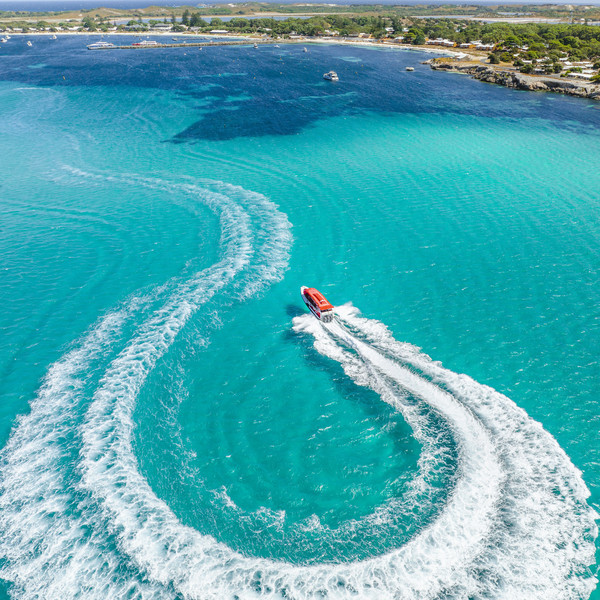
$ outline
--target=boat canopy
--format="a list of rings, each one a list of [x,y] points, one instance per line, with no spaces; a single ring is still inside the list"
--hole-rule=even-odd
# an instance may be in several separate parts
[[[333,309],[333,305],[330,304],[326,299],[317,289],[313,288],[306,288],[304,291],[305,295],[309,297],[313,302],[321,311]]]

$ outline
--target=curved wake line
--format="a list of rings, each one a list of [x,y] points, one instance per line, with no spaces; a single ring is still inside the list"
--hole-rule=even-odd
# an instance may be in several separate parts
[[[64,168],[67,175],[104,182],[129,183],[187,196],[206,205],[219,216],[221,227],[220,251],[223,257],[217,264],[176,285],[165,305],[153,314],[110,364],[94,394],[86,416],[82,420],[75,415],[86,402],[81,380],[96,353],[109,353],[107,328],[114,327],[116,312],[81,341],[79,348],[51,368],[47,385],[31,405],[31,412],[16,428],[3,453],[3,474],[6,485],[2,500],[0,554],[7,563],[1,574],[19,586],[14,591],[24,597],[78,597],[84,589],[86,597],[172,597],[173,591],[161,585],[152,568],[148,569],[150,581],[139,572],[140,556],[149,557],[153,548],[129,543],[125,523],[131,514],[134,538],[140,541],[153,522],[160,524],[161,516],[171,511],[158,500],[139,471],[131,446],[132,414],[139,391],[148,373],[165,353],[193,313],[211,298],[222,297],[221,304],[226,306],[236,299],[244,299],[281,277],[287,266],[291,238],[289,222],[276,206],[262,196],[218,182],[206,182],[215,192],[195,184],[172,184],[163,180],[126,176],[108,176]],[[67,462],[54,445],[64,443],[62,437],[69,438],[66,445],[71,461]],[[26,489],[22,490],[24,475],[35,473]],[[41,514],[42,525],[31,528],[31,521],[36,523]],[[8,540],[21,542],[9,548]],[[30,536],[24,535],[23,529],[31,529]]]
[[[448,371],[408,344],[396,342],[382,323],[360,317],[352,307],[338,307],[336,322],[325,326],[309,315],[294,318],[294,330],[313,336],[316,351],[338,362],[356,384],[369,387],[403,414],[423,448],[415,488],[427,486],[429,474],[442,459],[435,437],[409,396],[428,406],[447,427],[456,443],[458,462],[454,486],[439,513],[406,544],[386,554],[358,562],[302,566],[241,555],[215,539],[181,523],[167,504],[158,498],[139,470],[132,444],[137,397],[148,376],[196,311],[209,302],[219,309],[249,297],[281,276],[287,267],[291,238],[287,218],[266,198],[226,184],[165,181],[128,175],[110,176],[67,169],[69,177],[133,184],[200,201],[219,216],[221,231],[219,262],[184,281],[174,279],[163,291],[168,297],[127,340],[120,339],[127,311],[111,313],[52,368],[28,415],[20,419],[1,456],[0,553],[5,563],[0,574],[18,585],[13,593],[25,598],[45,597],[222,599],[227,598],[357,598],[422,600],[438,598],[551,599],[580,599],[588,597],[597,581],[585,569],[594,562],[595,514],[585,501],[589,494],[579,474],[554,439],[509,399],[467,377]]]
[[[495,510],[496,514],[483,552],[469,565],[472,593],[486,597],[513,598],[588,598],[598,582],[587,568],[594,563],[594,541],[598,534],[595,511],[585,503],[589,493],[580,475],[554,438],[504,395],[465,376],[447,370],[411,345],[397,342],[382,323],[357,316],[359,311],[350,306],[338,308],[339,328],[356,343],[366,362],[376,364],[387,361],[418,370],[417,378],[443,389],[468,410],[483,429],[495,449],[504,477],[499,483],[500,496]],[[433,397],[426,395],[425,400],[430,403]],[[410,380],[404,381],[410,389]]]

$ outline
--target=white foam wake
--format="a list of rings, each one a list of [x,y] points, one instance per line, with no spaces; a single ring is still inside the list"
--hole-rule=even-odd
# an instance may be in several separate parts
[[[397,342],[382,323],[359,317],[357,309],[347,306],[337,309],[339,322],[331,327],[329,335],[320,325],[309,322],[318,350],[331,356],[340,350],[340,339],[354,346],[360,361],[390,375],[454,422],[453,429],[474,428],[493,447],[488,458],[495,457],[495,464],[484,465],[485,473],[469,471],[473,465],[466,461],[468,454],[481,454],[481,448],[463,442],[461,454],[461,478],[468,477],[473,485],[466,491],[474,497],[462,497],[466,490],[457,488],[441,519],[456,502],[464,507],[460,520],[468,514],[469,502],[487,498],[491,484],[497,489],[498,495],[493,505],[470,506],[487,520],[488,531],[472,561],[466,561],[459,570],[465,595],[500,598],[588,598],[597,582],[588,569],[594,562],[594,540],[597,536],[596,514],[586,503],[589,493],[578,471],[553,437],[508,398],[489,387],[479,384],[467,376],[447,370],[411,345]],[[438,402],[441,393],[468,412],[469,417],[455,413],[451,416]],[[471,524],[467,518],[452,535],[471,536]],[[376,388],[379,378],[371,371],[370,378],[359,382]],[[411,374],[407,369],[418,369],[419,375]],[[445,534],[437,540],[444,545]],[[345,369],[348,362],[342,358]]]
[[[102,185],[114,182],[151,188],[207,206],[219,216],[221,226],[220,261],[186,280],[176,279],[160,293],[169,293],[166,302],[152,314],[110,362],[99,383],[91,384],[91,406],[85,413],[90,391],[85,387],[85,374],[91,370],[96,354],[110,356],[111,346],[108,342],[118,320],[118,313],[109,316],[79,343],[79,347],[51,368],[45,385],[31,405],[31,413],[19,422],[2,454],[3,491],[0,520],[0,554],[5,565],[0,574],[16,584],[12,593],[24,598],[45,597],[67,598],[172,597],[173,589],[160,585],[162,579],[140,573],[139,553],[127,535],[132,529],[121,525],[132,514],[131,507],[140,508],[129,524],[138,529],[131,535],[141,541],[149,524],[161,519],[160,503],[139,472],[131,447],[132,412],[140,387],[158,359],[165,354],[181,329],[200,306],[221,294],[223,305],[248,297],[281,276],[286,267],[291,241],[289,222],[275,205],[262,196],[216,182],[184,184],[131,176],[115,176],[64,168],[64,176],[76,180],[88,179]],[[142,548],[142,554],[149,556],[153,548]]]
[[[187,598],[320,598],[395,598],[420,599],[482,597],[491,598],[586,598],[596,582],[584,569],[593,562],[594,514],[584,501],[588,494],[577,471],[549,435],[506,398],[468,378],[448,372],[409,345],[397,343],[380,323],[359,318],[352,310],[340,310],[340,322],[325,327],[309,315],[294,319],[294,329],[314,335],[316,350],[341,363],[348,375],[358,384],[367,385],[418,424],[418,418],[411,416],[403,399],[407,390],[427,403],[451,428],[459,449],[459,479],[438,517],[405,545],[382,556],[354,563],[301,566],[242,556],[212,538],[182,525],[168,507],[154,496],[147,484],[132,477],[120,482],[124,490],[135,491],[134,495],[122,492],[114,483],[103,485],[102,478],[113,479],[109,469],[88,466],[93,489],[101,489],[104,500],[118,518],[119,535],[125,552],[134,559],[149,580],[158,582]],[[485,410],[494,410],[495,429],[483,415]],[[527,429],[527,443],[522,444],[520,429]],[[448,389],[456,377],[462,384]],[[129,447],[118,463],[132,454]],[[521,524],[513,517],[522,513]],[[513,483],[520,478],[523,489]],[[497,434],[502,429],[508,441]],[[407,364],[423,372],[416,374]]]
[[[72,448],[78,404],[83,401],[86,376],[94,363],[110,352],[117,339],[127,312],[123,310],[108,315],[82,339],[79,345],[51,367],[28,415],[19,418],[11,436],[1,455],[0,502],[0,552],[4,561],[0,575],[14,584],[13,593],[26,598],[66,598],[84,595],[91,584],[106,597],[118,597],[125,586],[134,584],[144,594],[155,591],[152,586],[114,577],[114,573],[120,568],[118,557],[103,552],[104,534],[90,530],[88,535],[81,535],[88,522],[86,510],[75,510],[76,499],[69,493],[69,473],[73,461]],[[90,577],[81,577],[86,572]]]
[[[427,486],[428,475],[442,459],[430,423],[426,426],[416,402],[426,405],[456,442],[458,467],[444,505],[407,543],[383,555],[357,562],[303,566],[246,556],[180,522],[168,505],[158,498],[140,472],[132,444],[135,406],[146,378],[197,310],[211,302],[211,312],[243,299],[281,277],[287,263],[291,239],[288,220],[265,198],[225,184],[169,181],[128,176],[112,176],[69,169],[68,177],[148,187],[206,205],[220,217],[221,237],[218,262],[186,279],[176,278],[161,291],[162,305],[148,304],[149,315],[129,337],[120,333],[128,311],[111,313],[51,369],[29,415],[20,419],[1,457],[0,552],[4,562],[0,574],[14,583],[13,595],[24,598],[179,598],[203,600],[233,598],[351,598],[424,600],[437,598],[550,599],[588,598],[596,581],[585,569],[594,561],[595,515],[585,502],[589,494],[578,472],[553,438],[509,399],[463,375],[451,373],[408,344],[398,343],[381,323],[359,317],[352,307],[337,308],[337,321],[325,326],[309,315],[294,318],[294,330],[313,336],[316,351],[340,363],[347,375],[359,385],[368,386],[403,414],[423,448],[415,487]]]

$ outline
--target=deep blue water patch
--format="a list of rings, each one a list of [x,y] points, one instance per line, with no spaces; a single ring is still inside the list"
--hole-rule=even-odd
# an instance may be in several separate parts
[[[424,53],[339,45],[307,45],[308,53],[299,44],[253,47],[247,46],[203,48],[193,47],[162,50],[132,50],[88,51],[85,46],[99,37],[72,36],[53,40],[46,37],[34,37],[32,47],[26,46],[26,37],[14,38],[2,47],[0,79],[40,86],[121,86],[176,91],[184,98],[193,100],[198,114],[195,122],[168,140],[175,143],[273,135],[294,135],[321,119],[367,112],[399,114],[446,113],[514,119],[547,119],[557,127],[581,129],[597,134],[600,129],[600,113],[595,102],[551,94],[522,92],[480,82],[455,74],[432,71],[420,62],[432,56]],[[326,82],[321,75],[332,69],[339,73],[340,82]],[[130,43],[138,38],[120,36],[117,43]],[[406,72],[406,66],[415,66],[416,72]],[[587,101],[592,110],[580,110]]]

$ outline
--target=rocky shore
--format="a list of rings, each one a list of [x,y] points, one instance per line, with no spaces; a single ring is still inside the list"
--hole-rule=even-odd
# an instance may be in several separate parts
[[[432,69],[450,71],[468,74],[474,78],[483,81],[523,90],[536,91],[548,91],[597,100],[600,100],[600,85],[574,79],[549,76],[527,75],[506,67],[470,62],[464,62],[453,59],[438,59],[427,61]]]

